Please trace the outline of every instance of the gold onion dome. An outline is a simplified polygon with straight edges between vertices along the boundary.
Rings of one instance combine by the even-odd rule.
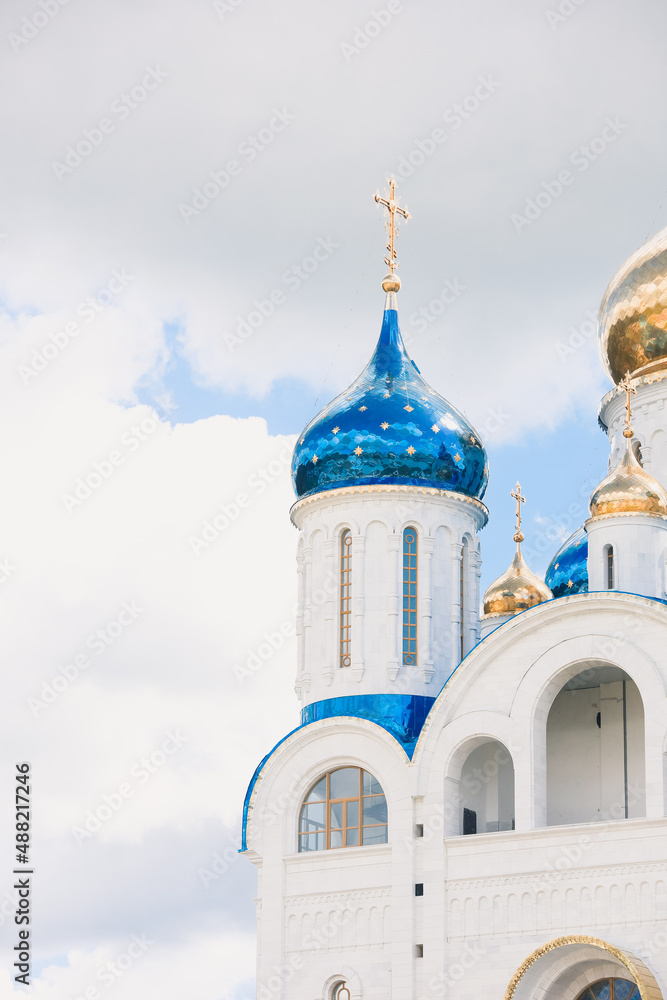
[[[640,466],[630,446],[630,439],[626,438],[627,442],[623,457],[614,471],[604,479],[591,496],[590,503],[590,512],[592,517],[596,517],[632,513],[638,513],[667,516],[667,490]]]
[[[614,382],[618,385],[627,370],[635,377],[667,369],[667,227],[633,254],[615,274],[608,286],[601,303],[598,320],[599,348],[603,363]]]
[[[551,599],[553,595],[551,591],[541,579],[529,569],[523,557],[521,550],[521,542],[525,539],[520,527],[521,517],[521,503],[526,501],[517,482],[516,492],[511,494],[517,501],[517,528],[513,537],[517,545],[515,556],[507,571],[489,586],[483,597],[483,618],[504,615],[514,615]]]
[[[590,513],[593,518],[623,514],[636,513],[667,517],[667,490],[641,467],[630,445],[634,434],[631,424],[631,395],[636,392],[630,377],[630,372],[627,372],[618,385],[626,391],[626,424],[623,434],[627,443],[620,464],[602,481],[590,498]]]

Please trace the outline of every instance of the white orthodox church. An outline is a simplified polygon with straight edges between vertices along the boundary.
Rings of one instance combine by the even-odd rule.
[[[390,214],[385,311],[376,351],[358,379],[310,422],[297,442],[293,462],[299,591],[297,691],[303,721],[259,763],[245,801],[243,851],[259,871],[257,1000],[584,1000],[667,999],[667,229],[636,253],[614,275],[599,314],[599,349],[614,386],[602,400],[598,417],[610,440],[609,474],[591,496],[589,519],[555,555],[542,583],[521,557],[521,491],[517,489],[516,555],[507,572],[480,597],[480,532],[489,517],[483,501],[489,471],[482,441],[464,417],[426,382],[404,348],[398,325],[394,242],[396,204],[393,183],[384,204]]]

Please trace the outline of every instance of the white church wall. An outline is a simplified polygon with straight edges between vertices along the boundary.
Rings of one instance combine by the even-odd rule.
[[[452,678],[429,717],[411,764],[396,742],[380,728],[362,720],[328,720],[307,726],[284,742],[269,761],[252,797],[249,855],[260,868],[260,986],[284,969],[275,1000],[312,1000],[326,996],[327,984],[343,976],[356,1000],[411,1000],[443,996],[464,1000],[472,996],[501,1000],[511,976],[532,949],[562,934],[596,935],[636,952],[654,949],[649,963],[658,977],[667,975],[667,935],[661,950],[655,943],[667,920],[667,878],[664,861],[663,751],[667,749],[666,670],[667,627],[664,610],[647,599],[615,593],[568,598],[532,609],[510,621],[471,654]],[[580,672],[610,665],[620,667],[631,680],[626,683],[629,777],[646,764],[648,818],[609,818],[602,822],[546,826],[547,721],[565,683]],[[366,768],[381,781],[389,806],[389,841],[386,845],[297,854],[298,811],[308,787],[328,769],[349,764]],[[492,740],[508,749],[515,771],[516,830],[460,836],[460,782],[471,753],[488,764]],[[620,728],[618,679],[603,680],[598,697],[610,736]],[[599,786],[610,797],[618,774],[599,774]],[[641,703],[646,708],[645,751],[641,750]],[[618,765],[618,746],[614,743],[607,758]],[[423,824],[424,837],[415,836],[415,823]],[[423,896],[415,896],[415,884],[424,885]],[[466,975],[447,978],[457,968]]]
[[[646,815],[646,746],[644,716],[644,707],[639,690],[631,680],[626,685],[627,764],[628,780],[628,817],[633,818],[638,818]],[[651,747],[650,754],[654,757],[654,751]]]
[[[634,441],[640,442],[643,467],[667,488],[667,443],[664,430],[667,414],[667,380],[662,372],[649,381],[634,380],[637,391],[632,403],[632,423],[635,433]],[[600,413],[607,427],[610,444],[609,472],[617,465],[625,446],[623,435],[626,413],[625,409],[626,397],[622,390],[614,388],[604,397],[600,406]]]
[[[411,491],[408,502],[400,487],[330,492],[296,504],[292,517],[302,533],[303,546],[298,565],[302,581],[297,626],[300,637],[302,666],[296,685],[305,705],[324,699],[379,692],[435,696],[461,655],[460,560],[465,547],[464,652],[475,646],[479,633],[479,557],[476,532],[486,518],[480,503],[434,491]],[[414,526],[418,536],[418,668],[402,666],[402,530]],[[352,571],[351,668],[339,667],[339,638],[340,534],[347,525],[352,535]]]
[[[646,515],[633,514],[629,516],[594,518],[587,522],[589,591],[603,591],[608,589],[607,546],[613,546],[614,574],[614,590],[661,598],[665,597],[664,565],[667,542],[667,520]]]
[[[452,532],[446,525],[439,525],[435,532],[435,545],[433,555],[433,602],[432,611],[433,615],[432,636],[433,659],[437,673],[442,676],[452,661],[454,637],[454,626],[451,612],[452,602]]]
[[[389,630],[387,626],[389,591],[389,568],[388,529],[386,524],[378,520],[369,522],[366,531],[366,576],[363,582],[363,592],[365,596],[364,647],[372,657],[383,665],[389,660]],[[395,622],[391,632],[397,631]]]

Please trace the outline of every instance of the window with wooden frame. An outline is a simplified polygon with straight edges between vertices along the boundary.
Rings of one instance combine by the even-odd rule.
[[[311,851],[386,843],[388,830],[387,819],[387,804],[381,785],[371,773],[357,767],[342,767],[328,772],[313,785],[305,798],[301,808],[299,820],[299,852]]]
[[[417,611],[418,585],[417,580],[418,566],[417,533],[414,528],[406,528],[403,533],[403,627],[402,660],[403,665],[417,665],[417,640],[418,636],[417,619]]]
[[[349,667],[351,663],[351,593],[352,553],[352,537],[349,529],[345,529],[341,534],[340,555],[340,606],[339,663],[340,667]]]

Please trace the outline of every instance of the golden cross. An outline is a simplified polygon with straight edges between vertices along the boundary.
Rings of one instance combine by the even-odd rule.
[[[374,196],[376,203],[380,204],[386,208],[389,214],[387,224],[388,241],[386,245],[388,256],[385,256],[384,261],[389,268],[391,275],[398,266],[397,254],[395,248],[395,238],[398,232],[398,228],[395,217],[397,213],[407,220],[410,216],[407,210],[399,206],[395,198],[395,181],[392,177],[389,181],[389,194],[388,198],[382,198],[378,191]]]
[[[511,492],[511,497],[517,500],[516,519],[516,530],[514,540],[519,542],[523,540],[524,537],[521,531],[521,504],[526,502],[526,498],[522,495],[521,490],[520,483],[517,481],[515,491]]]
[[[637,390],[632,383],[629,370],[619,382],[619,386],[625,390],[626,394],[626,427],[623,435],[628,438],[632,437],[634,432],[632,431],[631,422],[632,411],[631,408],[631,394],[636,394]]]

